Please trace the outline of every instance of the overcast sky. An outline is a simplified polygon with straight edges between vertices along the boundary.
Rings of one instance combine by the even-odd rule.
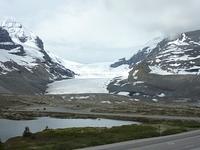
[[[175,34],[179,32],[200,29],[200,0],[0,0],[0,15],[1,19],[11,16],[42,38],[45,44],[45,48],[66,59],[85,63],[107,61],[112,61],[125,56],[131,56],[137,49],[136,47],[144,44],[153,38],[158,36]]]

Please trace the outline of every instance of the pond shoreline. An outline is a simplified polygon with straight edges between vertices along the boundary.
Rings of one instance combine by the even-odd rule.
[[[0,127],[1,125],[0,132],[0,139],[4,142],[10,138],[18,136],[21,136],[25,128],[25,127],[29,128],[30,132],[34,133],[42,131],[46,129],[55,129],[74,128],[95,127],[103,127],[110,128],[114,126],[130,125],[135,124],[139,125],[140,124],[139,122],[127,121],[120,120],[106,119],[101,118],[95,119],[68,119],[70,118],[63,119],[48,117],[38,117],[34,119],[36,120],[14,120],[4,119],[0,119]]]

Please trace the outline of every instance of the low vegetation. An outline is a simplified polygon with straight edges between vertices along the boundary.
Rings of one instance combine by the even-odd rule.
[[[0,150],[4,150],[4,146],[3,143],[0,142]]]

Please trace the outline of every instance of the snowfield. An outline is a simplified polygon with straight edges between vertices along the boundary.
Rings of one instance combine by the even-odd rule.
[[[113,63],[111,62],[93,63],[91,64],[83,64],[76,62],[71,61],[60,58],[56,56],[49,52],[48,53],[54,60],[54,61],[62,64],[67,68],[74,71],[76,73],[76,77],[74,78],[82,78],[80,79],[87,78],[113,78],[121,76],[124,77],[128,77],[128,74],[130,70],[128,65],[123,65],[119,67],[115,68],[110,67],[110,65]]]
[[[127,78],[130,70],[128,65],[125,65],[115,68],[110,67],[111,62],[96,63],[90,64],[83,64],[67,60],[60,58],[49,52],[48,53],[55,62],[63,64],[67,69],[73,70],[76,74],[74,79],[69,79],[60,81],[56,81],[48,85],[48,89],[46,91],[47,94],[68,94],[89,93],[108,93],[107,89],[107,86],[112,79],[116,77],[123,78]]]
[[[106,89],[106,85],[109,83],[110,79],[108,78],[86,78],[82,79],[78,78],[79,79],[74,78],[76,79],[70,79],[58,81],[56,81],[48,85],[48,89],[46,90],[47,94],[71,94],[88,93],[108,93],[108,91]]]

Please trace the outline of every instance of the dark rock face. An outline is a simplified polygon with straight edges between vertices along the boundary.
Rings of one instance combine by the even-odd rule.
[[[124,65],[126,64],[130,66],[131,69],[136,63],[137,63],[143,60],[147,57],[148,53],[148,48],[150,47],[146,47],[141,50],[139,50],[139,52],[133,55],[130,59],[126,60],[125,58],[119,59],[119,61],[112,64],[111,63],[111,67],[115,68],[121,66],[119,65]]]
[[[10,42],[14,44],[11,39],[8,32],[4,29],[1,27],[0,28],[0,42]]]
[[[49,81],[49,74],[43,68],[38,66],[33,72],[34,73],[31,73],[27,70],[24,68],[20,66],[17,67],[22,70],[10,72],[8,74],[4,74],[0,76],[0,85],[5,89],[11,93],[24,94],[42,94],[45,92],[46,86]],[[17,64],[12,64],[13,66]]]
[[[110,66],[114,68],[118,67],[122,65],[129,65],[130,68],[134,67],[136,64],[144,60],[148,56],[150,51],[153,49],[152,46],[152,45],[150,46],[146,46],[140,50],[129,59],[127,60],[124,58],[120,59],[116,62],[110,65]]]
[[[19,52],[15,54],[22,55],[24,54],[24,52],[23,47],[21,45],[17,44],[14,43],[10,37],[8,32],[4,29],[0,27],[0,49],[10,50],[12,49],[16,49],[16,47],[19,51]],[[12,53],[14,54],[16,53]]]
[[[150,50],[149,53],[144,53],[140,51],[135,55],[134,54],[135,59],[131,60],[131,63],[129,63],[132,68],[129,74],[129,77],[125,80],[115,79],[108,85],[108,89],[111,93],[128,92],[132,96],[141,98],[146,99],[164,99],[183,98],[198,99],[200,95],[200,75],[199,77],[200,69],[200,31],[193,31],[180,34],[176,38],[172,39],[166,38],[159,42],[156,47]],[[135,56],[140,56],[142,57],[137,57]]]
[[[28,33],[24,31],[22,25],[16,22],[6,23],[3,27],[0,27],[0,93],[6,93],[29,94],[42,94],[45,92],[47,84],[55,80],[60,80],[69,78],[73,78],[75,73],[68,69],[58,62],[54,62],[47,52],[44,50],[44,46],[42,40],[37,36],[32,35],[32,33]],[[32,43],[29,45],[27,44]]]
[[[42,50],[44,50],[44,47],[43,42],[37,35],[36,40],[36,45]]]
[[[118,67],[122,65],[129,64],[128,62],[129,61],[125,59],[127,58],[122,58],[120,59],[116,62],[115,62],[109,66],[113,68],[114,68]]]

